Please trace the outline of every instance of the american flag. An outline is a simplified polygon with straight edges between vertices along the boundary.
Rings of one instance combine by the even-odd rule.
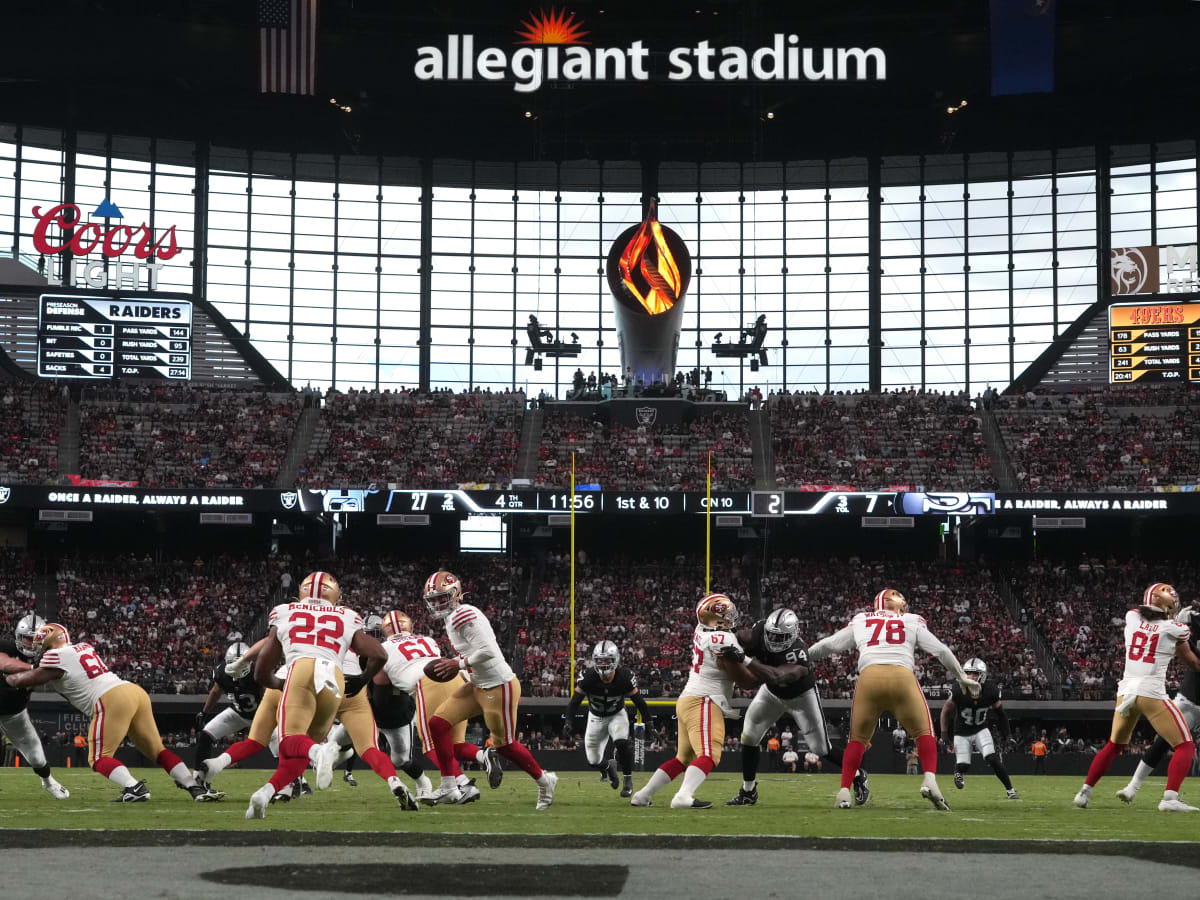
[[[258,0],[258,21],[260,36],[260,91],[310,95],[315,93],[317,0]]]

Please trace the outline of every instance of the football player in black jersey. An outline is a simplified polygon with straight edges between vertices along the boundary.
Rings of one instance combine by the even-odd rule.
[[[1186,666],[1182,670],[1182,676],[1177,694],[1173,700],[1195,741],[1200,742],[1200,673]],[[1170,745],[1159,735],[1143,755],[1129,784],[1117,792],[1117,797],[1126,803],[1132,803],[1143,784],[1170,750]],[[1187,606],[1175,614],[1174,619],[1190,627],[1188,643],[1193,651],[1200,656],[1200,612]]]
[[[808,666],[807,648],[799,636],[799,619],[791,609],[781,608],[749,627],[739,630],[736,636],[747,657],[746,664],[761,685],[746,712],[740,740],[742,748],[743,784],[736,796],[725,803],[732,806],[755,805],[758,799],[756,776],[761,752],[761,743],[768,729],[786,713],[795,721],[801,738],[807,743],[809,751],[840,770],[844,748],[834,748],[829,739],[815,678]],[[852,781],[856,805],[862,805],[870,797],[868,773],[860,768]]]
[[[8,685],[2,675],[19,673],[33,668],[32,660],[35,656],[34,634],[46,621],[40,617],[30,614],[22,618],[16,626],[14,640],[0,639],[0,733],[7,738],[41,779],[43,789],[56,799],[67,799],[70,793],[52,776],[40,738],[29,716],[27,706],[31,691],[27,688],[15,688]]]
[[[618,789],[618,769],[623,776],[620,797],[629,797],[633,795],[632,773],[633,749],[629,739],[629,719],[625,707],[626,698],[631,699],[645,723],[650,721],[650,708],[638,690],[636,677],[629,667],[620,664],[619,650],[613,641],[603,640],[595,645],[592,655],[592,666],[578,675],[575,690],[564,713],[568,731],[573,729],[575,714],[585,698],[589,705],[584,739],[585,751],[589,764],[600,771],[602,779],[608,781],[613,789]],[[605,761],[606,744],[611,737],[614,749],[614,757]],[[639,734],[645,724],[637,724]]]
[[[249,671],[240,678],[235,678],[227,672],[226,667],[240,659],[249,649],[245,643],[235,642],[228,647],[223,662],[214,667],[212,675],[212,684],[202,709],[197,715],[197,725],[200,729],[197,741],[197,764],[213,755],[212,750],[214,741],[228,737],[251,726],[263,694],[263,689]],[[218,702],[226,694],[230,699],[232,704],[208,720]]]
[[[962,666],[968,678],[981,684],[981,690],[979,698],[970,698],[956,682],[952,687],[951,696],[941,708],[940,723],[943,740],[947,745],[953,744],[956,756],[955,787],[962,790],[965,785],[965,775],[969,768],[973,750],[979,752],[1006,789],[1008,800],[1020,799],[1003,764],[1001,756],[996,752],[989,725],[993,717],[1000,728],[1002,738],[1007,742],[1011,737],[1010,724],[1001,702],[1001,689],[996,683],[987,681],[987,667],[983,660],[973,656]]]

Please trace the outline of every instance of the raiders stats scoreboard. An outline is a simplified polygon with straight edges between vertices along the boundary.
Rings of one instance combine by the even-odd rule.
[[[1110,383],[1165,381],[1200,381],[1200,302],[1180,302],[1176,303],[1125,303],[1112,305],[1109,309],[1110,341]]]
[[[111,379],[127,377],[187,380],[191,374],[192,323],[192,303],[185,301],[159,299],[152,296],[121,296],[103,297],[45,293],[39,299],[37,372],[41,378]]]

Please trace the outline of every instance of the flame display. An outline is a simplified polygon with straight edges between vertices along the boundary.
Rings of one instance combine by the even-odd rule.
[[[582,30],[582,23],[575,21],[574,13],[568,14],[565,10],[557,11],[552,8],[548,13],[544,10],[537,14],[531,16],[529,21],[522,21],[523,29],[517,31],[517,35],[523,39],[517,44],[548,44],[561,45],[587,43],[582,40],[589,32]]]
[[[636,231],[620,255],[618,263],[622,281],[629,294],[638,300],[648,313],[656,315],[669,311],[682,294],[684,286],[679,267],[671,251],[656,213],[656,204],[651,203],[646,218]]]

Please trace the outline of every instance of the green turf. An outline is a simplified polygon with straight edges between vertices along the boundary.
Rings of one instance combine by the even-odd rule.
[[[678,811],[668,808],[675,785],[662,790],[652,808],[634,808],[590,773],[562,773],[553,809],[535,812],[536,787],[523,773],[509,771],[498,791],[483,790],[482,800],[464,807],[423,808],[417,813],[402,813],[383,783],[368,770],[357,772],[359,787],[351,788],[336,774],[332,788],[300,801],[270,807],[265,821],[248,821],[243,817],[250,793],[264,782],[266,772],[227,771],[217,784],[228,796],[219,804],[195,804],[159,770],[139,770],[154,794],[148,803],[127,805],[109,803],[117,792],[114,785],[94,773],[59,770],[56,775],[72,793],[67,801],[53,801],[31,772],[5,769],[0,770],[0,828],[95,828],[367,830],[441,832],[559,833],[754,834],[809,836],[1167,840],[1197,840],[1200,815],[1160,814],[1156,808],[1164,784],[1161,778],[1150,779],[1132,808],[1120,803],[1113,795],[1124,779],[1106,779],[1097,790],[1090,810],[1078,810],[1071,803],[1081,779],[1048,777],[1017,779],[1021,801],[1008,801],[999,783],[989,775],[969,776],[966,791],[956,791],[949,776],[939,780],[953,811],[939,813],[918,796],[919,777],[871,776],[872,799],[866,807],[847,810],[832,809],[838,783],[832,775],[769,775],[762,779],[758,806],[729,809],[722,804],[736,792],[741,780],[734,774],[715,773],[697,794],[718,804],[709,811]],[[638,773],[634,784],[645,784],[647,773]]]

